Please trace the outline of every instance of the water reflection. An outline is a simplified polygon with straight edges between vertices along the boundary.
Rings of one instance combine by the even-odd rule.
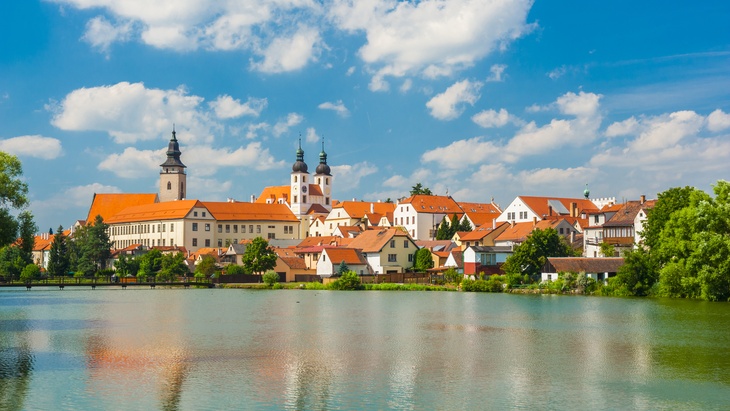
[[[6,321],[0,321],[0,409],[11,411],[24,409],[24,402],[29,390],[34,360],[30,343],[27,324],[21,319],[17,319],[12,322],[12,330],[5,327]]]

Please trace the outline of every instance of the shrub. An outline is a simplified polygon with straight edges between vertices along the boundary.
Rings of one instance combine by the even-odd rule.
[[[227,276],[228,275],[247,274],[244,267],[241,265],[231,264],[225,267]]]
[[[265,284],[270,287],[271,287],[279,281],[279,276],[275,271],[271,270],[270,270],[263,274],[262,279]]]
[[[33,264],[27,264],[20,274],[20,280],[23,282],[31,282],[32,280],[36,280],[40,278],[40,269],[37,265]]]
[[[458,286],[464,278],[463,274],[458,273],[454,268],[450,268],[444,272],[444,277],[447,282],[453,283],[457,285]]]
[[[329,288],[335,290],[355,290],[362,289],[361,279],[357,273],[352,271],[348,271],[341,276],[335,281],[329,284]]]
[[[315,282],[309,282],[305,284],[305,289],[310,290],[324,290],[328,288],[323,284],[319,282],[313,281]]]

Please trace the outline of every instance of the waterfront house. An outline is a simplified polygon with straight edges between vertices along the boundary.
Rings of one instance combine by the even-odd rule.
[[[557,279],[559,274],[564,272],[583,273],[597,281],[604,282],[609,278],[615,276],[619,269],[624,263],[624,259],[620,257],[600,257],[596,258],[574,257],[548,257],[546,262],[542,270],[541,281],[553,281]]]

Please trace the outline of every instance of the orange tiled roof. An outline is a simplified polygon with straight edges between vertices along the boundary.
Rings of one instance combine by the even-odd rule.
[[[547,197],[525,196],[519,196],[523,203],[539,216],[549,216],[550,213],[548,201],[558,201],[569,211],[571,207],[571,203],[576,203],[579,213],[584,211],[587,212],[592,212],[598,209],[592,201],[584,198],[561,198]],[[557,210],[553,210],[553,215],[557,214]]]
[[[153,204],[158,202],[157,194],[125,194],[113,193],[109,194],[103,193],[95,193],[87,217],[86,221],[93,222],[97,215],[101,215],[105,222],[121,211],[129,207]]]
[[[277,202],[280,198],[284,198],[286,202],[290,202],[290,186],[270,186],[264,188],[260,195],[256,200],[256,203],[265,203],[270,200],[272,202]]]
[[[402,201],[398,204],[411,204],[416,212],[421,213],[452,214],[457,213],[458,215],[462,214],[462,210],[458,204],[449,196],[423,195],[414,195]]]
[[[46,233],[39,235],[34,236],[34,246],[32,251],[42,251],[50,248],[54,240],[54,235]]]
[[[348,247],[360,249],[364,252],[380,252],[391,239],[395,237],[401,237],[410,239],[410,236],[402,230],[397,228],[384,228],[377,230],[366,230],[353,239],[352,240]]]
[[[326,248],[322,251],[329,256],[330,260],[333,264],[338,264],[343,261],[349,265],[366,265],[367,263],[360,252],[356,249],[352,248]]]
[[[271,204],[261,203],[239,202],[200,202],[211,214],[217,221],[280,221],[297,222],[298,220],[287,205],[275,203]]]
[[[365,202],[361,201],[343,201],[332,208],[342,208],[350,218],[354,218],[359,219],[371,212],[371,207],[375,214],[383,215],[388,213],[392,213],[395,209],[396,205],[392,203]]]
[[[309,184],[309,192],[310,196],[324,196],[320,186],[316,184]]]
[[[622,205],[620,209],[607,221],[603,225],[603,227],[611,227],[632,226],[637,215],[641,211],[649,208],[653,208],[655,202],[654,200],[644,201],[643,205],[640,201],[628,201]]]
[[[326,236],[316,237],[312,236],[308,237],[301,241],[297,248],[303,248],[319,246],[330,245],[344,245],[349,243],[351,239],[342,238],[337,236]]]
[[[105,222],[110,224],[132,222],[160,220],[182,219],[187,216],[193,207],[202,207],[202,204],[197,200],[180,200],[178,201],[173,201],[134,206],[128,207],[118,212],[107,220],[105,217]]]
[[[323,205],[319,204],[312,204],[306,214],[310,215],[315,214],[320,214],[325,215],[329,213],[329,209],[328,211]]]

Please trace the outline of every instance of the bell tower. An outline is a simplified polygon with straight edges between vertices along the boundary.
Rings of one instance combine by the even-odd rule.
[[[160,202],[182,200],[186,198],[186,175],[185,170],[186,166],[181,162],[180,157],[181,153],[176,135],[175,129],[173,124],[172,137],[168,145],[167,158],[165,162],[161,164],[160,177],[160,187],[159,198]]]
[[[328,210],[331,210],[331,197],[332,193],[331,190],[333,179],[330,166],[327,163],[327,155],[324,148],[324,139],[322,142],[322,150],[319,155],[320,161],[317,167],[316,166],[315,182],[320,188],[324,197],[324,202],[323,206]]]
[[[292,171],[290,179],[290,193],[291,197],[290,204],[291,204],[290,208],[295,215],[299,216],[307,212],[309,208],[309,195],[308,190],[310,182],[309,179],[308,167],[304,160],[304,152],[301,147],[301,138],[299,141],[299,147],[296,152],[296,160],[292,167]]]

